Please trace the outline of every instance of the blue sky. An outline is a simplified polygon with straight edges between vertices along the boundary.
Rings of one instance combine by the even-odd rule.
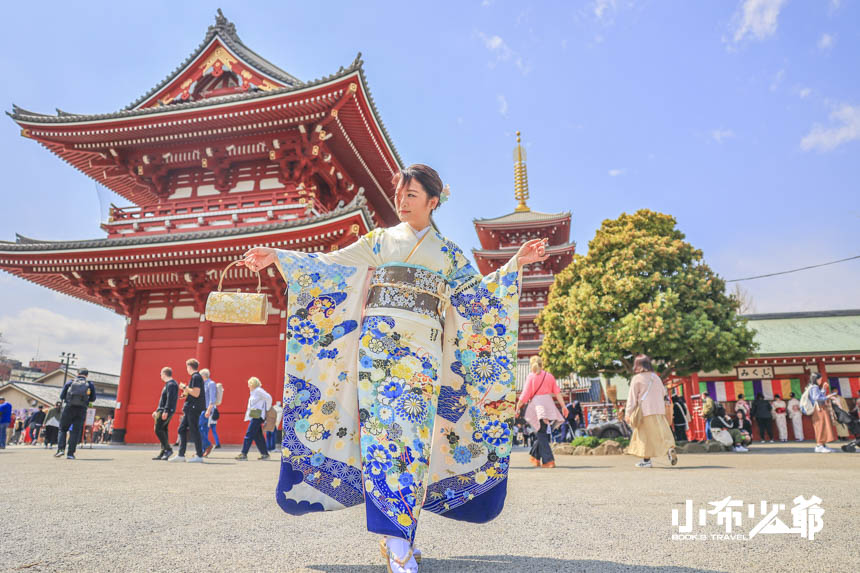
[[[479,0],[471,2],[181,2],[150,2],[145,9],[129,3],[27,3],[6,6],[0,54],[6,80],[0,84],[0,99],[7,111],[13,103],[35,111],[110,112],[127,105],[167,75],[200,43],[219,5],[248,46],[304,81],[327,75],[362,51],[368,80],[383,119],[403,160],[433,164],[452,188],[452,200],[437,213],[441,230],[467,250],[478,245],[471,219],[505,214],[514,208],[512,151],[515,131],[520,129],[529,154],[530,207],[544,212],[572,211],[572,237],[582,254],[602,220],[645,207],[676,215],[681,228],[719,274],[728,279],[793,268],[860,254],[860,60],[860,3],[854,1],[748,0],[736,2],[660,2],[656,1],[510,2]],[[0,240],[14,240],[15,232],[45,240],[102,237],[98,224],[108,201],[125,204],[120,197],[98,197],[94,183],[31,141],[23,139],[9,118],[0,123],[3,181]],[[53,358],[62,350],[77,352],[89,367],[119,371],[123,319],[109,312],[3,274],[0,278],[0,329],[14,358]],[[744,283],[758,313],[860,307],[860,260],[813,271]]]

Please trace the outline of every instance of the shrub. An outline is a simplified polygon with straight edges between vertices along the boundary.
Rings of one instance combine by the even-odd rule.
[[[596,447],[602,441],[596,437],[592,436],[582,436],[574,439],[571,443],[572,447],[585,446],[591,448]]]

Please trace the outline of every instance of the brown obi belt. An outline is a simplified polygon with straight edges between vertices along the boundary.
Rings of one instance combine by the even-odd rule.
[[[386,265],[376,269],[372,275],[366,306],[368,308],[389,308],[406,310],[428,316],[442,322],[442,313],[448,301],[448,289],[446,280],[440,274],[421,267],[401,265]]]

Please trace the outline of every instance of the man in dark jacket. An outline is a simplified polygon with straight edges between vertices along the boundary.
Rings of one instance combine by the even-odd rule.
[[[29,429],[31,441],[31,445],[36,445],[37,443],[40,431],[45,420],[44,406],[39,405],[37,411],[30,417],[29,424]]]
[[[164,383],[157,409],[153,414],[154,420],[154,429],[161,445],[161,452],[152,460],[166,460],[172,455],[173,451],[169,444],[168,435],[168,426],[173,415],[175,413],[178,395],[178,385],[172,376],[172,369],[169,367],[164,367],[161,371],[161,377]]]
[[[61,457],[65,454],[67,459],[74,460],[76,448],[83,432],[88,406],[96,401],[96,392],[93,383],[87,380],[88,370],[83,368],[78,371],[76,377],[65,384],[59,398],[65,403],[61,416],[58,450],[54,457]],[[66,454],[66,433],[72,428],[71,435],[68,440],[68,450]]]

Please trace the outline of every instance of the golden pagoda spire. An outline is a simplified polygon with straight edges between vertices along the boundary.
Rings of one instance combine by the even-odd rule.
[[[529,212],[530,208],[527,206],[526,202],[529,197],[526,161],[526,152],[521,144],[520,133],[521,132],[517,131],[517,144],[514,151],[515,196],[515,199],[519,202],[514,212]]]

